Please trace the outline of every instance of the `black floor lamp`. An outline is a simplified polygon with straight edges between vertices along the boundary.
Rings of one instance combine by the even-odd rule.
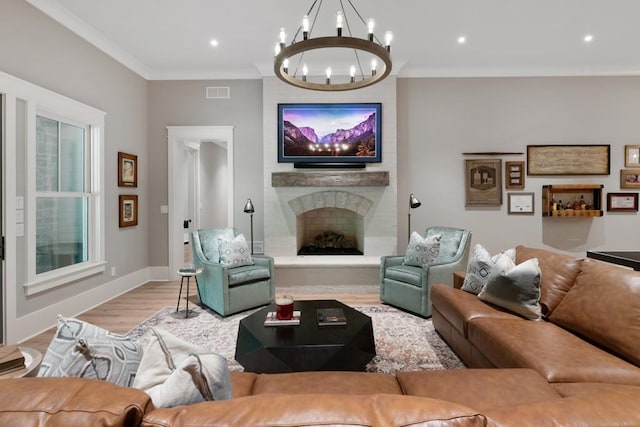
[[[412,193],[411,192],[409,199],[408,221],[408,240],[410,239],[411,229],[411,210],[419,207],[421,204],[420,200]]]
[[[254,253],[253,238],[253,215],[255,211],[254,207],[250,198],[248,198],[246,203],[244,207],[244,213],[249,213],[250,215],[250,230],[251,236],[250,234],[251,242],[251,255],[255,254]]]

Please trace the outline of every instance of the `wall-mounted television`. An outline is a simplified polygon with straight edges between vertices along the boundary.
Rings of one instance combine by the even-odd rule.
[[[322,165],[336,166],[353,164],[363,166],[367,163],[381,162],[381,103],[289,103],[287,104],[278,104],[278,162],[293,163],[299,167]]]

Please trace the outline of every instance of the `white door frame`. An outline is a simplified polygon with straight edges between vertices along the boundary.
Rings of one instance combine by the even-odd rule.
[[[187,203],[185,194],[181,189],[185,188],[187,171],[184,164],[184,151],[187,146],[196,143],[213,142],[226,148],[227,154],[227,226],[233,227],[234,218],[233,145],[233,126],[168,126],[168,224],[168,280],[178,280],[177,269],[183,264],[184,256],[182,207]]]

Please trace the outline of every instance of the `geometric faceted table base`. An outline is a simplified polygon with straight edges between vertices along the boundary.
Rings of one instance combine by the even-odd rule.
[[[241,320],[239,324],[235,358],[247,372],[262,373],[277,373],[311,371],[363,371],[367,363],[376,355],[372,324],[370,317],[335,300],[317,300],[313,301],[294,301],[294,309],[301,312],[300,325],[290,326],[263,326],[268,311],[275,311],[275,305],[268,306]],[[347,320],[346,325],[334,326],[318,326],[315,311],[319,308],[343,308]]]

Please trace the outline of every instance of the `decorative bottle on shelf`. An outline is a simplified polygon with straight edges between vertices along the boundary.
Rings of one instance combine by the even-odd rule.
[[[587,205],[585,199],[584,200],[584,195],[581,195],[580,198],[580,209],[582,210],[586,210]]]
[[[563,200],[559,200],[557,206],[557,210],[564,210],[564,205],[562,201]]]

